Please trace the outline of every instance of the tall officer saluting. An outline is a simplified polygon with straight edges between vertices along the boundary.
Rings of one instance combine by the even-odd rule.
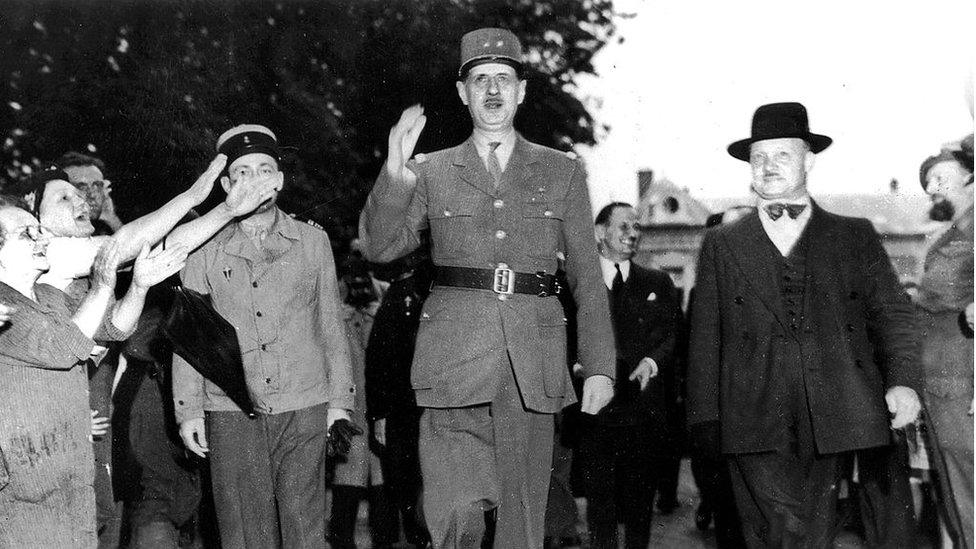
[[[575,400],[566,366],[566,323],[554,279],[558,257],[565,255],[565,269],[578,306],[579,355],[588,376],[584,385],[582,410],[593,415],[611,399],[615,356],[606,292],[592,238],[592,216],[584,172],[579,163],[567,154],[528,142],[514,130],[513,119],[526,94],[520,41],[508,30],[485,27],[466,34],[462,39],[457,94],[469,110],[474,126],[473,134],[459,146],[408,159],[427,120],[419,104],[406,109],[390,133],[388,157],[361,215],[360,232],[368,260],[386,263],[418,247],[420,231],[430,228],[433,260],[438,269],[435,285],[422,314],[411,377],[418,404],[425,408],[420,427],[420,452],[424,483],[424,505],[434,547],[480,547],[483,536],[494,536],[494,547],[541,547],[551,461],[553,420],[551,415]]]

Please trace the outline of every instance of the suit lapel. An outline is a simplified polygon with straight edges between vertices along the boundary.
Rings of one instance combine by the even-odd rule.
[[[835,232],[835,224],[826,212],[813,201],[810,221],[800,239],[807,239],[806,278],[805,282],[803,312],[803,323],[808,322],[811,317],[810,310],[818,294],[816,286],[832,285],[832,281],[835,277],[838,266],[835,252],[838,248],[839,242]]]
[[[738,225],[728,232],[727,246],[731,255],[735,260],[744,276],[759,298],[782,325],[786,325],[776,266],[778,253],[766,234],[757,213],[742,219]]]
[[[473,137],[469,137],[457,150],[453,162],[459,178],[485,193],[494,196],[496,191],[491,177],[478,154],[474,142]]]

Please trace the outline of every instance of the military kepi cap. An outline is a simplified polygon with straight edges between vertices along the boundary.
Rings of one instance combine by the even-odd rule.
[[[509,30],[498,28],[482,28],[466,33],[461,39],[460,64],[458,74],[459,78],[463,79],[471,68],[477,65],[487,63],[505,63],[520,71],[522,67],[522,47],[518,38]]]
[[[281,149],[278,144],[275,134],[265,126],[253,124],[245,124],[236,126],[226,131],[217,139],[216,151],[226,155],[228,167],[235,159],[248,154],[257,153],[265,153],[280,162],[281,158]]]

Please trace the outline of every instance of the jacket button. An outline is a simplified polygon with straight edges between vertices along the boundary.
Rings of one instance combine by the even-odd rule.
[[[261,349],[262,351],[266,351],[267,349],[267,345],[265,344],[261,344]]]
[[[855,362],[855,366],[859,368],[861,368],[863,363],[861,359],[856,359]]]
[[[180,405],[184,405],[184,401],[183,400],[179,400],[178,403]]]
[[[256,282],[252,282],[252,287],[256,288],[258,287],[258,283]]]
[[[449,210],[444,210],[443,215],[446,217],[450,217],[452,216],[452,212]]]
[[[501,199],[495,199],[493,203],[493,207],[497,209],[504,207],[504,201]]]
[[[498,239],[504,239],[507,235],[505,231],[503,230],[500,230],[496,231],[495,236]]]
[[[552,211],[548,210],[544,211],[544,216],[547,217],[551,217],[552,215]]]
[[[860,296],[859,295],[857,291],[852,291],[851,293],[850,291],[849,298],[852,300],[856,299]]]
[[[272,380],[271,379],[270,377],[269,377],[265,379],[265,382],[268,384],[270,384]]]
[[[743,297],[739,296],[736,296],[733,301],[737,304],[742,304],[744,301]]]
[[[256,313],[257,318],[258,317],[263,317],[262,312],[258,311]]]
[[[798,330],[798,326],[796,323],[792,323],[789,325],[790,329],[795,331]]]

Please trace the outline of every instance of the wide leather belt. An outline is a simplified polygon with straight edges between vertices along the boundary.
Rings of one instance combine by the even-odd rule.
[[[501,295],[522,294],[536,295],[540,297],[545,297],[559,294],[561,287],[555,276],[542,271],[535,273],[524,273],[514,271],[502,262],[496,269],[485,269],[458,267],[438,266],[434,285],[476,289],[489,290]]]

